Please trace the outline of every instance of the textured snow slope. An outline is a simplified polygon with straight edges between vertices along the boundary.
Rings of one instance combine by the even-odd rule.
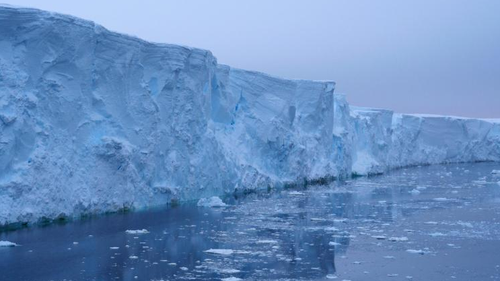
[[[350,108],[342,95],[333,95],[335,83],[283,79],[220,65],[209,51],[165,44],[154,44],[132,37],[111,32],[91,22],[67,16],[30,9],[0,6],[0,225],[17,222],[33,222],[41,218],[54,218],[160,205],[176,200],[189,200],[227,193],[264,189],[326,177],[376,173],[396,167],[419,164],[465,161],[500,160],[500,124],[496,121],[424,116],[399,115],[383,110]]]

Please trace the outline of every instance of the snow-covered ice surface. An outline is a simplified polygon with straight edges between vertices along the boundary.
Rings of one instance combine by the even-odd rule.
[[[500,190],[496,184],[498,178],[490,172],[500,168],[498,163],[478,163],[474,164],[456,164],[406,168],[390,172],[384,175],[279,192],[254,194],[227,201],[227,208],[204,208],[192,203],[161,210],[116,214],[67,223],[0,233],[0,240],[18,243],[24,247],[0,248],[0,280],[133,280],[165,280],[328,280],[406,280],[407,275],[417,280],[500,280],[500,261],[497,256],[500,245]],[[149,235],[128,235],[126,229],[148,229]],[[421,193],[413,196],[409,191],[418,189]],[[30,270],[26,270],[26,264],[30,264]]]
[[[335,82],[328,82],[283,79],[256,72],[241,70],[218,64],[210,51],[174,45],[150,43],[137,38],[112,32],[94,23],[73,17],[31,9],[0,5],[0,225],[95,214],[133,208],[138,209],[170,203],[287,186],[336,177],[382,173],[394,168],[413,165],[473,161],[500,161],[500,125],[499,121],[423,115],[403,115],[384,110],[349,107],[343,95],[334,94]]]

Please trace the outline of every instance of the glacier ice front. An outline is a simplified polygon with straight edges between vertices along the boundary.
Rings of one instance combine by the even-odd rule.
[[[220,65],[209,51],[173,45],[151,43],[129,36],[112,32],[91,22],[68,16],[31,9],[0,6],[0,156],[0,225],[12,223],[31,223],[43,218],[50,219],[159,205],[180,200],[196,200],[229,193],[272,188],[326,178],[381,173],[389,169],[411,165],[470,161],[500,161],[500,121],[484,120],[450,117],[395,114],[391,111],[350,107],[343,95],[334,94],[335,82],[288,80]]]

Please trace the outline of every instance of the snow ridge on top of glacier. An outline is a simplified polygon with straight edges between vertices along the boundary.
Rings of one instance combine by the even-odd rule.
[[[9,14],[20,13],[31,14],[41,20],[45,20],[49,19],[56,20],[68,20],[77,25],[94,29],[96,33],[105,32],[111,33],[114,35],[122,37],[125,39],[148,45],[154,45],[159,47],[172,48],[183,48],[192,51],[204,52],[213,56],[210,50],[177,44],[174,44],[148,41],[134,35],[110,30],[99,24],[93,21],[84,19],[66,14],[42,10],[40,9],[0,3],[0,20],[4,20]]]

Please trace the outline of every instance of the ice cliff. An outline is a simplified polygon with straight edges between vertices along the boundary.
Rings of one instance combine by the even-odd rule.
[[[410,166],[445,163],[496,161],[500,161],[500,120],[475,119],[447,116],[407,114],[398,114],[388,110],[352,107],[346,102],[344,96],[335,94],[334,106],[337,110],[335,116],[334,137],[341,148],[339,154],[346,164],[346,172],[359,175],[377,174],[392,169]]]
[[[469,161],[500,161],[500,125],[499,121],[433,116],[402,115],[386,110],[351,108],[342,95],[334,94],[335,83],[284,79],[220,65],[209,51],[173,45],[151,43],[129,36],[112,32],[91,22],[68,16],[31,9],[0,6],[0,225],[98,213],[160,205],[174,201],[271,188],[325,178],[380,173],[394,168],[412,165]]]

